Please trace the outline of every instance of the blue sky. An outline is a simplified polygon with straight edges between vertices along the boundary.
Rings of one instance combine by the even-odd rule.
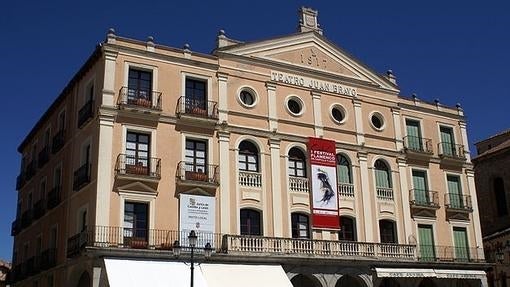
[[[154,36],[156,42],[176,47],[189,43],[192,50],[207,53],[213,49],[218,29],[224,29],[230,38],[251,41],[292,33],[297,28],[297,9],[304,5],[319,10],[319,21],[326,37],[381,74],[391,68],[397,78],[403,97],[415,93],[423,100],[432,101],[437,98],[440,102],[452,106],[460,102],[468,118],[468,136],[472,143],[509,128],[510,66],[510,5],[503,2],[425,1],[257,1],[250,3],[243,1],[139,1],[24,1],[5,1],[0,10],[0,64],[2,68],[0,83],[4,109],[0,114],[4,139],[2,145],[4,152],[0,175],[0,258],[11,260],[10,225],[15,216],[16,197],[15,179],[19,171],[20,157],[16,149],[27,133],[80,67],[97,44],[103,40],[109,27],[114,27],[119,35],[140,39]]]

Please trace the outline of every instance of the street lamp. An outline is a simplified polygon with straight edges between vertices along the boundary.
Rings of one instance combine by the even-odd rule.
[[[194,253],[195,249],[200,249],[204,250],[204,254],[205,258],[209,258],[211,256],[212,252],[212,247],[211,245],[208,241],[203,248],[199,247],[196,247],[198,236],[197,238],[196,232],[193,230],[189,233],[188,238],[188,244],[191,251],[190,254],[190,268],[191,272],[190,277],[190,287],[194,287]],[[173,245],[173,252],[176,257],[180,256],[182,247],[180,245],[178,240],[176,240]]]

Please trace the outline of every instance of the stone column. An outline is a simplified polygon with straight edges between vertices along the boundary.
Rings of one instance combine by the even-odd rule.
[[[96,206],[95,221],[94,225],[99,226],[110,226],[109,216],[110,214],[110,195],[112,191],[112,170],[111,165],[113,158],[112,152],[113,142],[113,135],[114,115],[99,114],[99,132],[97,166],[97,195]]]
[[[364,215],[365,237],[365,242],[374,242],[375,238],[373,230],[374,224],[374,218],[372,212],[373,211],[372,204],[373,197],[372,195],[369,179],[369,173],[367,159],[367,152],[358,152],[358,158],[360,169],[361,184],[361,188],[362,202]]]
[[[218,102],[219,122],[221,123],[228,120],[228,98],[227,85],[228,75],[223,73],[217,73],[218,83]]]
[[[397,163],[399,168],[400,182],[400,186],[402,201],[403,219],[404,233],[406,237],[404,243],[409,244],[408,240],[409,236],[413,234],[413,226],[411,214],[410,210],[409,197],[409,190],[407,174],[407,164],[405,158],[397,158]]]
[[[269,139],[270,152],[271,162],[271,176],[272,204],[274,235],[275,237],[279,237],[283,236],[283,216],[281,211],[282,209],[281,179],[280,154],[280,139]]]
[[[277,103],[276,102],[276,86],[274,83],[270,82],[266,82],[266,87],[268,99],[268,112],[269,130],[272,131],[276,131],[278,128],[278,122],[276,110]]]
[[[357,99],[353,99],[353,103],[355,114],[355,120],[356,132],[357,144],[359,145],[363,145],[365,141],[364,134],[363,122],[361,106],[361,102]]]
[[[115,93],[115,80],[116,64],[117,52],[111,51],[105,49],[105,71],[103,88],[102,93],[102,105],[111,107],[115,105],[114,101]]]
[[[471,161],[469,145],[468,138],[467,139],[466,122],[464,121],[459,121],[460,132],[461,132],[462,143],[464,147],[465,155],[467,162],[469,162]]]
[[[403,149],[403,139],[400,113],[400,109],[398,108],[392,108],[392,112],[394,125],[395,131],[395,138],[396,150],[399,151]]]
[[[481,248],[483,247],[482,234],[480,222],[480,218],[477,200],[476,189],[475,185],[474,172],[472,169],[466,169],[465,171],[468,184],[469,195],[471,196],[472,206],[473,207],[472,218],[473,229],[475,233],[476,247]],[[480,252],[479,256],[482,256],[482,260],[484,255],[483,252]]]
[[[321,96],[320,94],[313,91],[311,92],[313,104],[314,124],[314,129],[316,138],[317,137],[323,137],[323,125],[322,121],[321,100]]]
[[[230,143],[230,132],[220,131],[218,133],[219,148],[220,170],[220,185],[219,189],[220,199],[220,232],[224,234],[228,234],[232,233],[230,229],[231,229],[231,214],[230,209],[231,205],[230,194],[230,176],[231,172],[230,167],[229,147]]]

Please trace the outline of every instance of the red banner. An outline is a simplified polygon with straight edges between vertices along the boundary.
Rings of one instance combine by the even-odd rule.
[[[326,140],[318,138],[309,138],[308,147],[310,157],[311,169],[311,183],[312,191],[311,196],[313,220],[313,228],[336,229],[340,229],[340,224],[338,210],[337,176],[336,173],[336,145],[334,141]]]

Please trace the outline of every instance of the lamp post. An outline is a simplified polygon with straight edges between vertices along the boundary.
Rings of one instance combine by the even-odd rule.
[[[203,249],[204,251],[204,255],[207,259],[211,256],[212,252],[212,248],[210,242],[206,243],[204,247],[196,247],[198,236],[197,238],[196,232],[193,230],[189,233],[188,238],[188,246],[190,250],[190,287],[194,287],[194,263],[195,265],[194,259],[195,261],[194,255],[195,249]],[[183,246],[180,246],[179,241],[175,241],[173,245],[173,253],[177,258],[180,254]]]

